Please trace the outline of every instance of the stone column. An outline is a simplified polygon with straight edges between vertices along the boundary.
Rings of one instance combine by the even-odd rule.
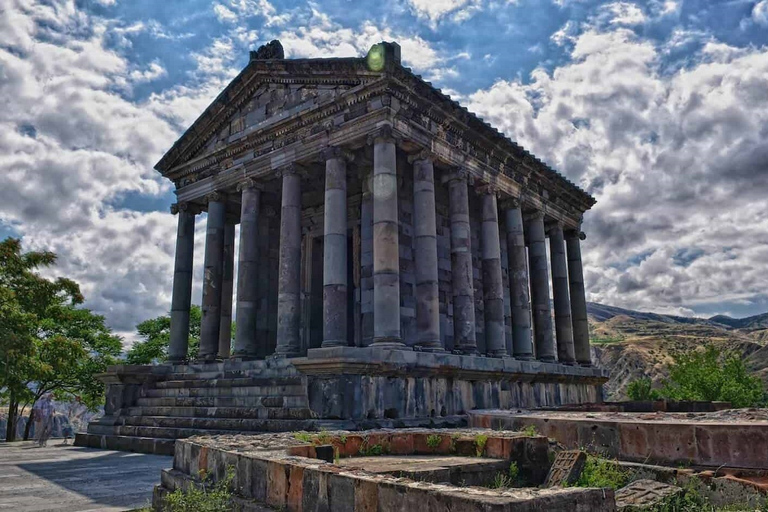
[[[395,141],[391,134],[391,127],[385,125],[372,139],[374,147],[373,192],[373,271],[374,289],[373,293],[374,323],[374,346],[402,348],[400,325],[399,251],[396,152]]]
[[[582,263],[580,245],[580,241],[585,238],[584,234],[577,231],[569,231],[566,238],[570,295],[573,326],[573,335],[576,361],[583,366],[591,366],[590,341]]]
[[[204,265],[204,279],[203,286],[201,336],[199,354],[199,359],[203,361],[212,361],[216,359],[218,352],[221,317],[222,280],[225,224],[225,212],[226,208],[224,199],[218,192],[208,195],[208,212],[206,241]]]
[[[487,354],[494,357],[502,357],[507,355],[505,335],[504,312],[504,298],[501,264],[501,254],[499,232],[498,212],[496,191],[489,186],[482,193],[482,264],[483,278],[485,330]]]
[[[234,268],[235,224],[231,222],[225,223],[224,238],[224,244],[222,268],[222,288],[221,311],[221,323],[219,333],[219,337],[218,358],[229,358],[231,349],[232,310],[234,279]]]
[[[553,298],[555,314],[555,325],[558,359],[559,363],[572,365],[575,361],[573,332],[572,327],[567,264],[566,258],[564,237],[562,224],[554,223],[549,231],[550,250],[552,271]]]
[[[174,363],[179,363],[187,360],[189,334],[193,265],[195,218],[195,209],[190,205],[184,203],[171,206],[171,212],[178,215],[178,223],[171,311],[170,340],[167,362]]]
[[[288,165],[279,171],[282,178],[282,195],[279,260],[277,327],[277,343],[275,354],[279,356],[290,357],[299,355],[300,349],[300,338],[299,333],[300,323],[301,227],[301,197],[300,178],[294,165]]]
[[[324,232],[323,303],[323,338],[322,347],[348,346],[347,321],[347,208],[346,159],[343,151],[339,148],[329,148],[323,153],[326,161],[324,215]]]
[[[550,303],[548,266],[546,250],[546,238],[543,218],[544,212],[536,212],[527,218],[527,227],[529,263],[531,283],[531,292],[536,350],[537,358],[542,361],[555,362],[555,356]]]
[[[522,214],[519,201],[513,198],[506,206],[506,223],[509,270],[513,348],[513,356],[518,359],[525,360],[533,359],[533,353],[529,288],[529,276]]]
[[[417,345],[424,351],[444,351],[440,335],[437,242],[434,173],[433,161],[425,151],[413,158],[414,174],[413,207],[415,281]]]
[[[257,312],[259,296],[258,283],[259,262],[258,239],[258,224],[261,191],[258,185],[252,180],[248,179],[237,186],[241,193],[241,210],[237,297],[236,313],[237,323],[235,338],[234,357],[241,358],[255,358],[257,353]]]
[[[467,173],[462,171],[451,174],[448,179],[449,184],[452,269],[454,344],[455,349],[465,354],[477,354],[472,258],[467,179]]]

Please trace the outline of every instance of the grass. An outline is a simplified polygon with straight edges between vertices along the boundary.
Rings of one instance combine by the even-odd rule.
[[[488,438],[488,436],[483,434],[478,434],[475,436],[476,456],[480,457],[483,455]]]
[[[493,489],[503,489],[518,486],[520,482],[519,477],[519,469],[516,462],[512,460],[508,472],[506,473],[501,472],[497,473],[489,487]]]
[[[234,467],[228,466],[224,480],[214,483],[210,480],[210,476],[204,478],[200,484],[191,486],[185,491],[178,489],[166,496],[163,503],[163,512],[223,512],[233,510],[234,506],[234,498],[232,487],[235,471]]]
[[[427,437],[426,442],[428,447],[433,449],[434,450],[435,449],[441,444],[442,440],[442,436],[436,434],[432,434]]]
[[[384,453],[384,449],[382,445],[378,444],[372,445],[370,446],[365,443],[360,447],[359,453],[363,456],[379,456]]]
[[[595,337],[590,339],[590,343],[600,345],[604,345],[621,343],[626,340],[624,336],[605,336],[603,337]]]

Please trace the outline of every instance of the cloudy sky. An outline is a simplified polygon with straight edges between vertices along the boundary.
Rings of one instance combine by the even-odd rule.
[[[249,50],[278,37],[289,57],[362,56],[375,41],[396,40],[401,44],[404,63],[595,195],[599,203],[586,217],[585,265],[589,299],[617,306],[678,314],[708,316],[719,312],[741,317],[768,310],[768,0],[653,0],[648,2],[573,0],[333,0],[306,3],[299,0],[0,0],[0,236],[20,236],[28,249],[47,248],[60,254],[56,271],[80,282],[90,308],[106,316],[114,330],[127,334],[141,320],[164,313],[169,309],[176,221],[167,211],[175,196],[152,166],[247,61]],[[203,247],[199,244],[195,258],[200,268]]]

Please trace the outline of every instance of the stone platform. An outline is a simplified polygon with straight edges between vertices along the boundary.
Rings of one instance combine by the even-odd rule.
[[[357,429],[426,426],[460,426],[466,423],[466,412],[476,409],[503,409],[560,405],[602,401],[602,385],[608,376],[605,370],[532,361],[374,348],[339,347],[309,350],[306,358],[278,358],[244,362],[230,361],[208,364],[145,366],[114,366],[101,377],[108,385],[105,416],[89,425],[88,434],[77,434],[76,445],[165,454],[172,453],[175,439],[199,435],[213,435],[237,432],[273,432],[328,429]]]
[[[229,467],[235,468],[233,485],[239,506],[245,511],[263,511],[264,505],[289,512],[365,511],[394,512],[417,510],[477,512],[531,512],[545,510],[553,512],[606,512],[616,510],[612,489],[568,488],[541,489],[534,487],[493,489],[474,486],[472,482],[456,485],[400,477],[380,471],[387,465],[392,469],[393,456],[403,465],[408,458],[441,460],[437,465],[446,465],[451,456],[457,461],[453,469],[473,472],[462,451],[470,446],[475,461],[485,460],[491,465],[503,466],[506,471],[514,461],[524,479],[542,483],[549,464],[549,442],[544,436],[530,436],[517,432],[470,429],[404,429],[355,432],[344,431],[324,432],[315,435],[269,434],[244,436],[195,437],[176,443],[173,469],[163,471],[153,499],[155,510],[159,510],[167,493],[200,485],[200,475],[214,482],[224,478]],[[334,447],[337,463],[324,462],[316,458],[321,446]],[[389,454],[381,458],[380,469],[371,471],[372,451]]]
[[[677,413],[661,412],[651,413],[528,411],[491,410],[469,412],[469,424],[474,427],[520,430],[533,425],[539,433],[556,440],[567,448],[584,449],[627,461],[715,468],[742,468],[763,469],[768,466],[768,419],[765,414],[748,411],[720,411],[708,413]]]

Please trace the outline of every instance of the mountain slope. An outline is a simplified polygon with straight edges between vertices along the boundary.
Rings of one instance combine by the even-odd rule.
[[[628,310],[596,303],[588,303],[588,310],[593,356],[593,361],[611,371],[611,377],[605,388],[607,400],[625,399],[626,386],[633,380],[648,377],[658,383],[667,376],[667,367],[672,361],[674,352],[691,350],[706,344],[715,344],[726,350],[734,350],[744,358],[748,368],[768,383],[768,348],[765,343],[768,338],[768,329],[761,327],[763,321],[768,321],[768,314],[742,319],[722,320],[729,317],[716,317],[709,319],[680,317]]]

